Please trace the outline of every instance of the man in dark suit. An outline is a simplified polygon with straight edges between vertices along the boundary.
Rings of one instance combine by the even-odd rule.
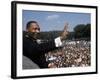
[[[26,26],[26,28],[27,32],[31,32],[35,34],[34,35],[32,38],[31,36],[27,34],[23,36],[23,55],[29,58],[41,68],[46,68],[50,67],[50,63],[48,67],[48,62],[46,62],[45,53],[46,53],[55,49],[56,49],[62,45],[62,42],[61,41],[65,38],[68,33],[66,30],[66,25],[64,29],[64,30],[61,35],[61,36],[58,37],[53,40],[45,42],[42,43],[40,39],[39,41],[37,38],[40,31],[40,28],[37,22],[35,21],[29,21]]]

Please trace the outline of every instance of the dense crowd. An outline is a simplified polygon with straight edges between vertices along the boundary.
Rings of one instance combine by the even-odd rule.
[[[80,40],[82,41],[64,41],[63,43],[64,45],[60,48],[59,48],[56,50],[49,52],[44,56],[46,56],[46,60],[50,63],[54,64],[55,66],[52,67],[56,67],[58,68],[63,67],[84,67],[92,65],[91,64],[91,52],[90,47],[91,49],[90,42],[91,41]]]

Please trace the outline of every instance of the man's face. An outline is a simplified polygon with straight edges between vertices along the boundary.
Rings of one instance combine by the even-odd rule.
[[[40,31],[40,29],[37,23],[31,23],[29,28],[26,30],[29,32],[39,33]]]
[[[38,38],[40,34],[38,33],[40,33],[40,29],[37,23],[31,23],[29,29],[28,27],[27,31],[32,33],[32,37],[35,39],[39,39]]]

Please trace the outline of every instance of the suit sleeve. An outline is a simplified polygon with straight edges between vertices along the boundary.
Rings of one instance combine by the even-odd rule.
[[[24,53],[24,56],[26,52],[26,56],[28,52],[28,55],[33,55],[31,54],[35,55],[39,55],[40,53],[40,55],[48,52],[52,50],[57,49],[57,47],[55,45],[55,41],[53,40],[49,41],[45,43],[38,44],[37,42],[34,42],[28,39],[25,39],[23,42],[23,47],[24,51],[23,49]]]

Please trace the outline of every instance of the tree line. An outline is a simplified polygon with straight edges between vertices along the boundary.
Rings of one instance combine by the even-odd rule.
[[[83,24],[81,24],[77,25],[74,29],[74,34],[75,38],[90,38],[91,36],[91,24],[85,24],[87,25]]]
[[[69,34],[66,39],[73,40],[71,39],[76,39],[74,40],[79,39],[86,39],[90,40],[91,36],[91,24],[79,24],[75,26],[73,32],[69,32]],[[62,31],[44,31],[46,32],[41,32],[39,36],[41,39],[47,39],[48,40],[53,39],[61,35]],[[25,30],[23,34],[25,35],[26,31]]]

